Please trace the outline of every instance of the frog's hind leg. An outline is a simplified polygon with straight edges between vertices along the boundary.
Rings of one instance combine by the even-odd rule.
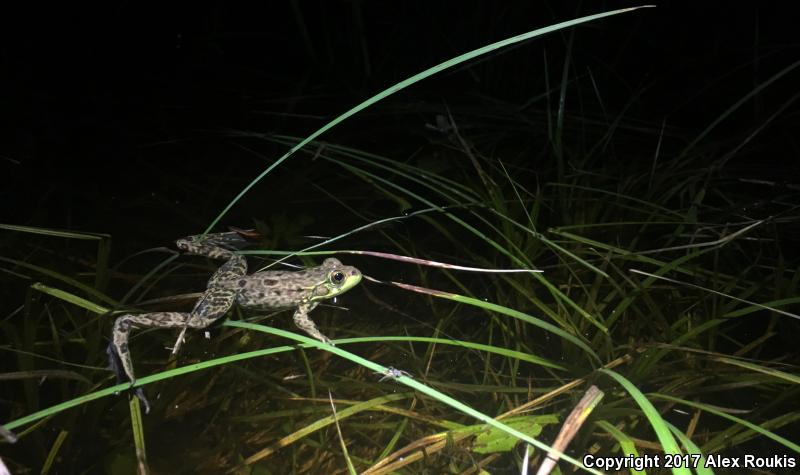
[[[131,330],[135,328],[145,328],[149,327],[166,328],[170,328],[181,327],[190,323],[190,313],[182,312],[159,312],[157,313],[133,314],[126,314],[122,315],[116,319],[113,326],[112,339],[111,345],[113,346],[119,359],[124,373],[131,382],[135,382],[135,377],[128,342]],[[115,365],[116,361],[111,361],[112,369]]]
[[[204,294],[191,313],[181,312],[164,312],[140,314],[126,314],[117,318],[113,326],[112,339],[109,350],[110,366],[116,372],[118,379],[122,379],[122,372],[132,382],[136,381],[129,346],[129,337],[132,329],[149,327],[164,328],[191,328],[200,329],[208,327],[211,323],[225,315],[233,304],[236,295],[234,291],[220,288],[209,288]],[[147,405],[147,401],[139,388],[136,395]]]
[[[225,315],[235,302],[237,291],[233,289],[220,286],[220,282],[242,278],[247,275],[247,262],[243,255],[232,254],[229,260],[222,265],[210,278],[207,285],[207,289],[196,304],[189,317],[188,322],[185,326],[192,328],[203,328]]]
[[[191,323],[184,326],[173,348],[173,354],[177,353],[179,349],[187,328],[201,324],[196,321],[205,322],[205,326],[224,315],[234,303],[237,292],[219,285],[222,281],[239,279],[247,276],[247,263],[245,257],[221,246],[245,242],[244,238],[236,232],[213,234],[202,236],[190,236],[176,242],[178,247],[190,253],[217,259],[226,259],[225,263],[214,273],[208,282],[206,291],[193,309],[190,319]]]
[[[129,348],[129,340],[130,332],[133,328],[154,327],[162,328],[179,327],[190,324],[190,314],[183,312],[160,312],[156,313],[136,314],[124,314],[116,319],[113,327],[112,340],[107,350],[111,369],[116,373],[118,381],[122,381],[127,377],[133,384],[136,380]],[[145,404],[145,411],[149,412],[149,404],[141,388],[135,388],[136,396]]]

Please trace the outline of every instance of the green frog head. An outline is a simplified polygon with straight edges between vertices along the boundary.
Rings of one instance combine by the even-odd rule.
[[[346,292],[360,283],[362,276],[359,270],[354,267],[344,265],[338,260],[334,258],[327,258],[319,268],[321,279],[317,282],[309,299],[311,302],[331,299]]]

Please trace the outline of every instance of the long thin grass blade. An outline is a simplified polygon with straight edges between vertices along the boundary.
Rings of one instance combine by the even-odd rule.
[[[340,123],[374,104],[420,81],[452,67],[504,47],[573,26],[632,11],[642,8],[654,7],[654,5],[631,7],[587,16],[559,23],[518,35],[474,50],[455,57],[412,76],[384,90],[352,108],[326,124],[293,147],[243,188],[208,226],[204,233],[210,232],[217,224],[222,217],[256,184],[289,157],[312,141]]]

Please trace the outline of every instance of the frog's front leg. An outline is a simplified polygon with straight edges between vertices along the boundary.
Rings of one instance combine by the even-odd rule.
[[[318,330],[314,322],[308,317],[308,313],[317,306],[317,302],[308,302],[300,304],[294,314],[293,319],[296,326],[314,338],[328,344],[335,345],[332,341]]]

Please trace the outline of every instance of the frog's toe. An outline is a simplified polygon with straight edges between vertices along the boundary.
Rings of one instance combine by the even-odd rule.
[[[145,395],[143,389],[140,387],[136,387],[138,388],[134,388],[134,393],[139,400],[141,401],[144,406],[145,410],[145,414],[149,414],[150,410],[151,407],[149,402]]]

